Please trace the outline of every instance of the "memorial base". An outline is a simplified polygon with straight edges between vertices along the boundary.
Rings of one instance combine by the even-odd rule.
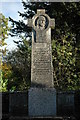
[[[38,116],[56,116],[56,90],[53,88],[30,88],[28,92],[28,112],[29,116],[35,116],[33,117]]]

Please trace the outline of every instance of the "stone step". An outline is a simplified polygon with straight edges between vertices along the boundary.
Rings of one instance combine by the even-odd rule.
[[[50,117],[51,116],[47,117],[35,117],[21,116],[13,116],[5,115],[7,116],[2,116],[4,117],[0,120],[78,120],[73,116],[62,116]]]
[[[9,120],[64,120],[63,117],[10,117]]]

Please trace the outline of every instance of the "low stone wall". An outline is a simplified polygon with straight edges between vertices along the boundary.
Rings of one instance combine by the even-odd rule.
[[[60,116],[69,116],[74,115],[74,108],[75,110],[74,102],[74,98],[75,92],[74,91],[60,92],[62,91],[58,92],[57,93],[57,115]]]
[[[2,95],[2,114],[1,118],[6,118],[4,119],[3,120],[7,119],[5,120],[8,120],[9,116],[9,92],[3,92]]]
[[[5,93],[2,93],[2,109],[3,115],[6,114],[8,114],[10,116],[28,116],[28,93],[27,91],[25,92],[14,92],[10,93],[12,92],[8,93],[9,92]],[[80,118],[80,91],[66,91],[68,92],[57,91],[56,99],[57,101],[56,100],[57,106],[56,104],[57,108],[56,108],[57,110],[57,116],[77,116],[75,117]]]
[[[11,116],[27,116],[28,114],[28,92],[12,92],[14,93],[9,93],[9,112]]]
[[[3,92],[2,95],[2,113],[4,114],[8,114],[9,112],[9,92]]]
[[[75,91],[74,100],[74,108],[75,106],[74,111],[75,115],[77,119],[78,120],[80,120],[80,91]]]

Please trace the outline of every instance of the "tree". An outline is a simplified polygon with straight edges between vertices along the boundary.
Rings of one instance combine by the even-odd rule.
[[[76,57],[75,59],[76,52],[76,48],[73,48],[73,45],[74,43],[72,38],[68,38],[68,36],[63,36],[63,38],[59,41],[55,40],[55,42],[53,39],[52,43],[53,59],[54,75],[55,86],[56,88],[62,90],[60,89],[67,90],[73,90],[78,89],[80,88],[79,84],[79,80],[77,75],[75,65],[76,67]]]
[[[55,18],[56,20],[56,26],[55,31],[51,31],[53,32],[52,35],[52,36],[56,36],[54,37],[59,38],[60,36],[61,35],[66,33],[67,32],[71,32],[75,34],[73,35],[77,34],[79,37],[80,31],[79,33],[80,26],[79,28],[80,22],[79,23],[80,19],[80,13],[79,15],[80,2],[78,3],[63,3],[65,2],[58,3],[54,2],[56,3],[44,2],[42,3],[38,2],[40,3],[36,2],[38,3],[32,2],[33,3],[29,2],[22,2],[24,7],[25,11],[24,13],[18,12],[21,17],[25,19],[30,18],[31,18],[36,14],[36,10],[39,9],[43,8],[46,9],[46,13],[52,18]],[[17,35],[19,35],[20,37],[21,33],[22,33],[26,34],[23,36],[28,37],[32,34],[30,34],[31,30],[23,21],[24,20],[14,21],[14,20],[10,18],[11,23],[12,21],[12,26],[13,26],[11,30],[12,33],[11,34],[12,36]],[[77,20],[77,24],[76,22]]]
[[[8,91],[9,90],[8,85],[12,75],[12,66],[11,68],[10,64],[8,64],[5,62],[3,62],[2,67],[2,91]]]
[[[80,11],[79,13],[80,6],[80,2],[76,3],[63,3],[65,2],[58,3],[42,2],[44,3],[36,2],[38,3],[24,2],[22,1],[25,11],[24,13],[18,12],[20,16],[25,19],[30,18],[32,18],[35,13],[36,15],[36,10],[39,9],[46,9],[46,13],[52,18],[55,18],[56,22],[56,25],[55,30],[52,30],[52,44],[53,60],[54,72],[55,86],[59,89],[80,89],[79,84],[80,86],[79,78],[80,80],[80,73],[78,70],[78,65],[75,64],[79,62],[76,61],[77,54],[79,50],[78,43],[79,43],[80,31]],[[29,37],[31,41],[31,29],[22,21],[14,21],[11,17],[10,20],[12,23],[11,35],[14,36],[18,35],[20,37],[24,32],[24,37],[28,38]],[[56,67],[58,64],[58,68]],[[79,59],[80,57],[80,56],[78,57]],[[30,46],[31,48],[31,43]],[[66,71],[66,75],[65,73]]]
[[[7,79],[3,79],[5,77],[3,76],[3,72],[5,69],[3,70],[4,67],[3,66],[4,66],[4,63],[3,62],[5,61],[3,59],[6,54],[6,48],[5,45],[8,45],[6,44],[5,39],[8,37],[8,32],[11,29],[8,27],[8,18],[5,18],[5,16],[2,13],[0,13],[0,22],[1,24],[0,24],[0,82],[1,82],[1,85],[0,85],[0,92],[2,90],[2,91],[6,91],[8,89],[6,87],[7,86],[7,83],[8,82]],[[6,67],[7,68],[7,66]],[[3,48],[4,47],[4,48]],[[2,61],[3,61],[3,62]]]
[[[17,50],[16,50],[9,52],[7,56],[8,63],[8,65],[9,63],[12,68],[12,74],[9,81],[8,87],[9,91],[14,91],[14,90],[18,91],[27,90],[29,88],[30,84],[30,79],[31,65],[31,47],[30,49],[29,44],[24,38],[20,38],[23,39],[23,44],[18,44],[17,42],[18,46]]]

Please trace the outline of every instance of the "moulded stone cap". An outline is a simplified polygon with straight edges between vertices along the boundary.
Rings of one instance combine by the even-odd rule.
[[[50,19],[50,26],[53,30],[55,26],[55,19],[53,18],[54,19]]]
[[[37,9],[37,14],[45,14],[45,9]]]
[[[33,23],[32,19],[28,19],[27,22],[27,26],[32,27],[32,21]]]

